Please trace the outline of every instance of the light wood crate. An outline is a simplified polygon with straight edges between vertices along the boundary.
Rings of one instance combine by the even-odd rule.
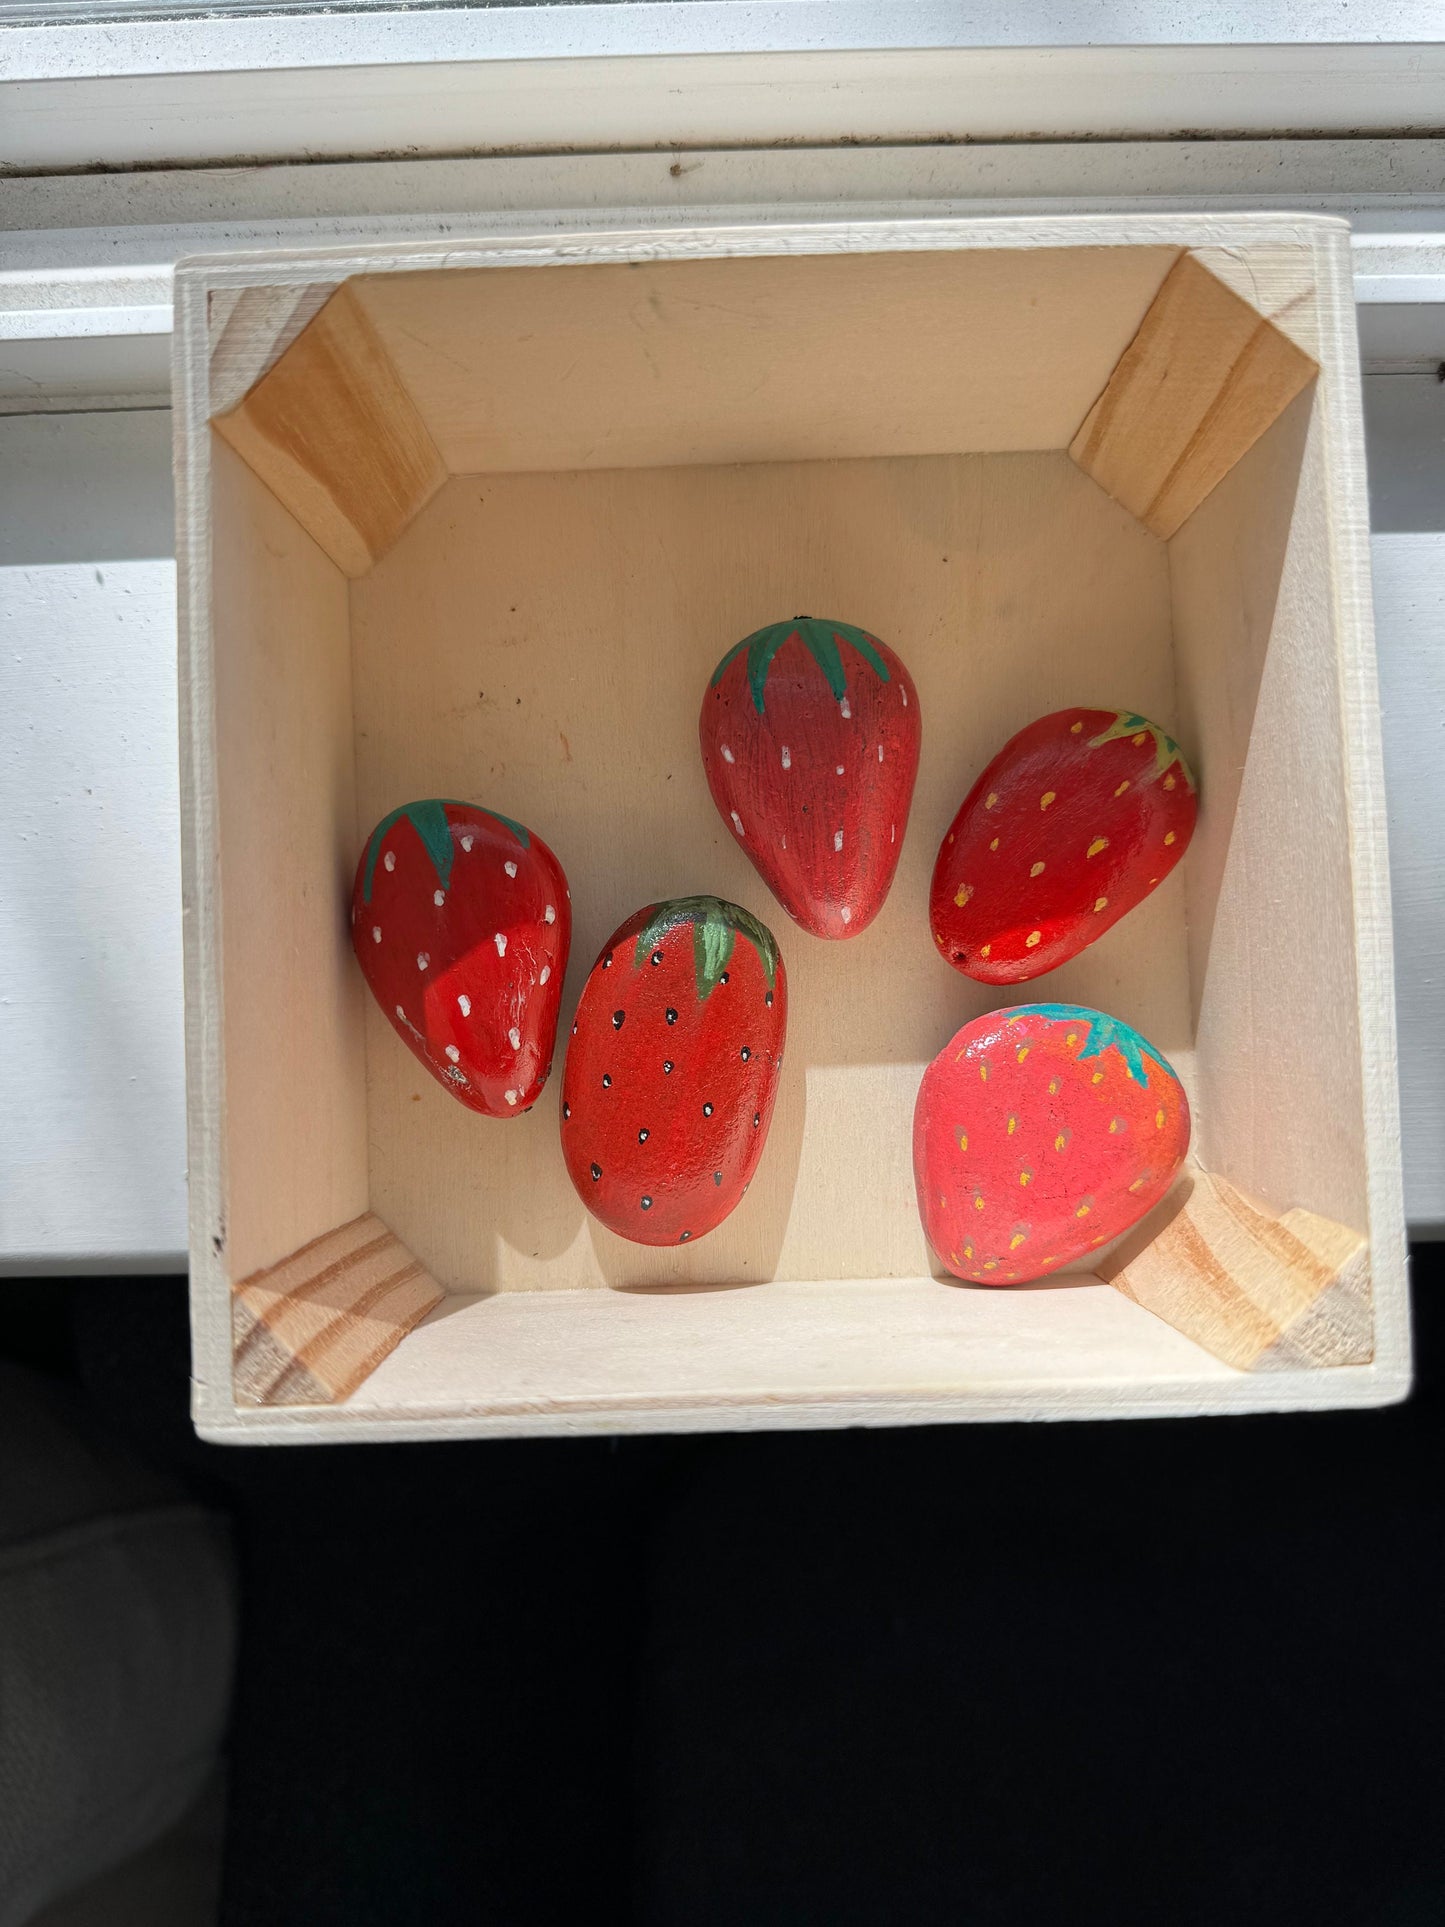
[[[1410,1382],[1388,901],[1348,231],[1327,219],[1254,214],[696,228],[193,260],[176,274],[194,1414],[205,1437],[262,1442],[1195,1413],[1382,1404]],[[561,1065],[532,1114],[503,1124],[469,1115],[423,1074],[370,1003],[347,940],[349,881],[369,826],[399,802],[436,793],[473,799],[534,825],[568,869],[576,924],[558,1050],[597,948],[634,907],[697,890],[736,898],[776,929],[790,970],[791,1034],[769,1149],[748,1199],[718,1232],[685,1251],[629,1246],[589,1219],[567,1181],[556,1137]],[[1098,1005],[1140,1027],[1180,1070],[1196,1119],[1190,1170],[1163,1212],[1087,1272],[1011,1291],[967,1289],[936,1275],[914,1208],[909,1122],[921,1068],[968,1017],[1030,996]],[[822,610],[881,632],[909,661],[924,712],[922,763],[902,861],[887,909],[859,940],[825,945],[791,927],[711,808],[695,742],[705,678],[735,638],[793,608]],[[1013,995],[967,982],[933,953],[925,901],[936,842],[986,757],[1032,716],[1071,703],[1142,710],[1179,736],[1201,779],[1202,816],[1187,860],[1145,904],[1066,968]]]

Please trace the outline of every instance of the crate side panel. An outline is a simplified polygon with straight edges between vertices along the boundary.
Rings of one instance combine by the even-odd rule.
[[[1305,392],[1226,477],[1168,545],[1184,742],[1197,757],[1201,784],[1201,822],[1186,863],[1192,991],[1196,1015],[1196,1073],[1202,1104],[1197,1150],[1204,1165],[1281,1211],[1298,1205],[1363,1231],[1369,1222],[1351,861],[1323,452],[1318,411]]]
[[[356,811],[347,583],[337,568],[232,450],[213,436],[213,628],[215,663],[228,1188],[227,1263],[232,1280],[261,1269],[367,1209],[364,990],[350,953],[347,911],[355,853]]]
[[[448,1289],[533,1289],[614,1283],[914,1276],[929,1269],[911,1174],[911,1113],[920,1070],[966,1019],[1015,997],[971,983],[938,959],[922,908],[938,843],[977,771],[1008,736],[1036,715],[1071,702],[1129,704],[1173,727],[1173,672],[1164,548],[1060,453],[454,479],[371,576],[353,586],[361,829],[415,794],[464,795],[531,824],[556,849],[570,876],[575,924],[556,1074],[531,1114],[501,1123],[471,1117],[420,1071],[377,1011],[370,1014],[372,1205]],[[777,932],[791,977],[791,1032],[768,1154],[745,1203],[718,1232],[683,1251],[650,1251],[617,1240],[587,1218],[563,1171],[556,1140],[562,1048],[582,981],[608,934],[639,904],[698,891],[719,892],[753,909]],[[697,753],[697,716],[709,674],[726,647],[765,620],[804,607],[863,623],[893,642],[914,672],[924,717],[921,771],[897,879],[878,922],[849,943],[821,943],[791,926],[714,810]],[[1174,876],[1123,924],[1047,982],[1047,994],[1116,1010],[1151,1037],[1189,1079],[1190,1038],[1182,879]]]
[[[784,460],[1065,447],[1136,331],[1178,250],[1148,245],[794,254],[686,262],[646,261],[365,276],[353,284],[452,473]]]

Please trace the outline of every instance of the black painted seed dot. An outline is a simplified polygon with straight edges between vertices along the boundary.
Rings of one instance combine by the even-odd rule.
[[[692,1235],[690,1231],[685,1231],[680,1234],[680,1242],[685,1242],[689,1240]]]
[[[650,1196],[643,1196],[641,1199],[641,1209],[646,1210],[651,1208],[653,1200]]]
[[[773,1003],[773,993],[770,991],[766,993],[765,1000],[766,1006],[771,1007]]]
[[[611,967],[613,961],[613,957],[612,953],[607,953],[604,957],[602,963],[602,968],[606,969]]]
[[[713,1114],[713,1106],[709,1101],[703,1105],[703,1112],[704,1116],[709,1117]]]
[[[563,1115],[564,1119],[570,1119],[571,1113],[569,1104],[564,1101],[563,1108]]]
[[[665,1013],[667,1023],[670,1025],[675,1024],[678,1018],[678,1012],[672,1008],[668,1008]]]
[[[603,1074],[602,1083],[604,1088],[610,1088],[612,1083],[611,1074]]]
[[[723,971],[720,976],[719,980],[720,984],[726,985],[729,981],[729,974],[727,971]]]
[[[659,949],[653,952],[650,960],[653,967],[660,965],[663,960],[663,952]]]
[[[574,1037],[578,1032],[578,1026],[575,1021],[571,1029],[571,1033]]]
[[[714,1181],[716,1186],[721,1186],[723,1179],[723,1175],[721,1171],[714,1172]]]
[[[601,1167],[594,1161],[590,1167],[590,1173],[594,1182],[599,1181],[602,1174]]]
[[[650,1134],[648,1128],[643,1128],[639,1130],[639,1142],[642,1143],[646,1142]]]
[[[760,1124],[760,1113],[755,1113],[753,1123],[754,1129],[759,1128]]]
[[[665,1060],[663,1066],[664,1073],[671,1073],[674,1067],[672,1060]]]
[[[625,1011],[618,1010],[613,1013],[612,1022],[615,1030],[620,1030],[625,1020]]]
[[[749,1047],[743,1046],[740,1053],[742,1061],[746,1062],[750,1060],[751,1052]]]

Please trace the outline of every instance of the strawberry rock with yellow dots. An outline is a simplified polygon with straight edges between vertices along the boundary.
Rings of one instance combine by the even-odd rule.
[[[1096,1010],[1064,1004],[1033,1004],[996,1011],[966,1024],[924,1072],[914,1116],[914,1165],[920,1214],[929,1243],[952,1275],[973,1283],[1003,1285],[1035,1281],[1087,1257],[1139,1221],[1167,1192],[1189,1148],[1190,1112],[1183,1086],[1163,1055],[1128,1024]]]
[[[1163,881],[1187,850],[1197,815],[1196,784],[1177,744],[1154,723],[1136,713],[1074,708],[1044,716],[1015,735],[992,760],[969,793],[940,846],[931,883],[930,918],[936,948],[956,969],[983,983],[1006,984],[1028,981],[1068,961],[1115,924]]]

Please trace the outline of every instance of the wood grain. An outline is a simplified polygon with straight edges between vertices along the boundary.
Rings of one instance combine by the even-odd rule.
[[[235,408],[214,417],[215,430],[241,456],[333,561],[349,576],[361,575],[394,541],[445,478],[443,462],[371,322],[349,286],[340,287]]]
[[[1098,1269],[1116,1288],[1225,1362],[1240,1369],[1286,1369],[1296,1366],[1327,1367],[1368,1363],[1373,1354],[1368,1252],[1365,1240],[1347,1227],[1297,1207],[1277,1217],[1217,1175],[1201,1171],[1176,1198],[1177,1210],[1162,1227],[1154,1226],[1140,1249],[1127,1244]]]
[[[1280,330],[1188,253],[1173,266],[1134,337],[1070,444],[1070,453],[1083,470],[1162,538],[1172,535],[1317,373],[1317,363]]]
[[[439,1286],[378,1218],[368,1212],[304,1246],[277,1265],[246,1278],[233,1289],[234,1384],[237,1397],[254,1404],[273,1405],[327,1403],[346,1398],[444,1296]]]

